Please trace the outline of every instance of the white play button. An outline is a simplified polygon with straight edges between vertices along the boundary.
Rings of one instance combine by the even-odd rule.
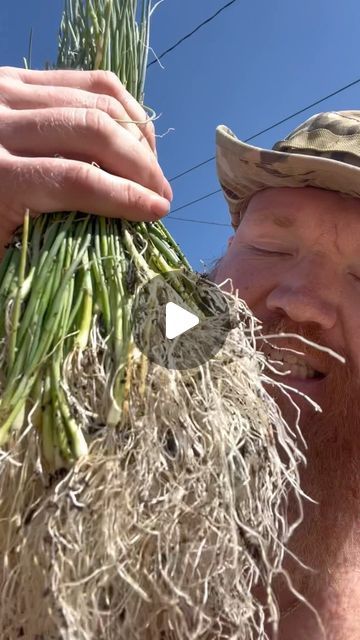
[[[188,370],[200,366],[215,357],[226,341],[226,337],[233,326],[226,295],[220,291],[219,287],[208,279],[188,270],[177,269],[159,274],[143,284],[137,289],[132,316],[132,328],[134,341],[138,349],[153,363],[171,370]]]
[[[168,302],[166,305],[166,339],[173,339],[191,329],[199,323],[199,317],[178,305],[172,302]]]

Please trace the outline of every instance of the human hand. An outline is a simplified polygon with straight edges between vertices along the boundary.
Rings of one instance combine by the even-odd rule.
[[[149,221],[158,219],[167,214],[172,196],[171,188],[157,161],[154,126],[143,109],[125,89],[114,73],[102,71],[53,70],[49,71],[29,70],[12,67],[0,67],[0,242],[7,242],[17,227],[22,224],[25,211],[29,207],[31,215],[55,211],[79,211],[113,217]]]

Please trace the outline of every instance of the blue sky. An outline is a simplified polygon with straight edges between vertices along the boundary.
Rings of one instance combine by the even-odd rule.
[[[215,154],[215,129],[218,124],[227,124],[242,140],[360,77],[359,0],[344,0],[341,4],[332,0],[303,0],[296,2],[285,0],[238,0],[211,23],[163,59],[163,69],[158,65],[151,66],[148,71],[146,101],[161,116],[157,121],[159,159],[166,175],[170,178]],[[27,56],[30,27],[33,28],[32,68],[42,69],[47,61],[56,61],[58,29],[64,0],[18,0],[12,3],[3,1],[0,6],[0,65],[23,67],[23,57]],[[164,0],[153,16],[151,44],[158,55],[220,8],[226,0]],[[183,249],[194,268],[200,270],[225,251],[231,227],[172,220],[171,212],[164,222]],[[255,145],[269,148],[298,124],[314,113],[335,109],[360,109],[360,83],[254,140]],[[215,162],[211,163],[173,182],[174,198],[173,209],[218,189]],[[230,220],[223,197],[219,194],[173,214],[178,217],[228,225]]]

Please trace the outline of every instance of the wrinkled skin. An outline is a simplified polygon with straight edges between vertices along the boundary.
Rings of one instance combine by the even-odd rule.
[[[274,380],[280,379],[311,397],[322,407],[322,413],[316,412],[311,405],[291,392],[301,409],[300,425],[308,447],[306,454],[308,463],[301,473],[303,490],[318,504],[306,500],[304,519],[293,539],[291,548],[316,572],[305,571],[289,558],[286,564],[293,583],[319,611],[329,638],[333,640],[354,640],[360,638],[360,468],[359,408],[360,326],[360,200],[333,192],[312,188],[275,188],[261,191],[252,198],[241,223],[216,271],[214,279],[218,284],[231,277],[234,287],[263,324],[266,333],[295,332],[344,356],[347,362],[343,364],[328,355],[293,340],[282,340],[281,344],[304,352],[303,358],[320,376],[302,380],[297,367],[286,377],[274,374]],[[317,640],[322,637],[314,616],[308,608],[296,605],[296,600],[278,582],[279,595],[283,619],[280,629],[280,640]],[[293,406],[273,389],[288,422],[293,423],[296,416]]]

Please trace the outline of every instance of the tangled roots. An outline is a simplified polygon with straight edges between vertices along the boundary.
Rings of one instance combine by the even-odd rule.
[[[286,517],[287,498],[290,488],[299,498],[297,462],[301,459],[293,438],[276,405],[264,388],[264,357],[255,350],[254,333],[259,329],[247,308],[238,300],[236,306],[241,322],[230,333],[220,354],[201,368],[176,372],[149,363],[145,388],[141,393],[139,381],[143,358],[134,347],[131,360],[129,393],[122,422],[115,428],[101,426],[109,406],[101,358],[94,350],[78,361],[76,374],[67,373],[62,384],[72,394],[82,420],[88,422],[89,456],[79,459],[73,467],[50,476],[41,463],[39,435],[31,425],[31,413],[10,449],[2,451],[0,465],[0,639],[107,640],[201,640],[227,638],[253,640],[266,637],[265,619],[271,619],[276,628],[279,613],[272,587],[274,575],[280,571],[290,529]],[[254,586],[263,585],[268,601],[260,603],[254,594]],[[81,375],[87,381],[82,395],[74,383]]]

